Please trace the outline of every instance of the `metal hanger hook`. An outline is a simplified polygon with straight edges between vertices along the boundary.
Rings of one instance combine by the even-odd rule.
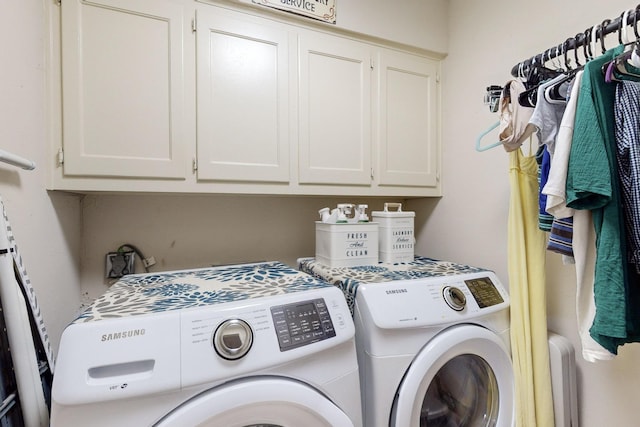
[[[640,9],[640,5],[639,5],[634,9],[633,16],[633,25],[634,33],[636,37],[636,40],[640,39],[640,33],[639,35],[637,24],[638,20],[638,16]]]
[[[606,27],[611,23],[611,19],[606,19],[601,23],[600,28],[600,38],[602,55],[603,54],[607,53],[606,52],[605,42],[604,42],[606,34],[605,33]]]
[[[590,37],[591,29],[586,29],[583,34],[583,53],[585,57],[585,61],[589,61],[592,59],[590,53]]]
[[[562,69],[563,66],[561,61],[560,59],[562,55],[562,43],[555,47],[555,55],[554,59],[556,66],[556,67],[558,70]]]
[[[628,21],[630,10],[625,10],[620,17],[620,21],[618,29],[618,38],[619,44],[624,45],[628,44],[630,41],[628,37],[627,32]]]
[[[578,50],[579,46],[578,43],[578,39],[581,34],[582,33],[579,33],[573,38],[574,42],[574,48],[573,46],[574,52],[574,57],[576,62],[576,66],[579,67],[581,66],[578,56]]]
[[[568,57],[568,50],[567,48],[570,38],[569,38],[565,40],[566,41],[562,44],[563,48],[562,51],[563,49],[564,64],[566,69],[568,70],[572,69],[570,65],[570,60]]]
[[[520,78],[524,78],[524,63],[522,62],[521,61],[518,67],[518,77]]]
[[[596,49],[597,39],[599,28],[600,27],[597,23],[595,26],[591,27],[589,34],[589,51],[590,59],[594,59],[595,57],[595,53]]]

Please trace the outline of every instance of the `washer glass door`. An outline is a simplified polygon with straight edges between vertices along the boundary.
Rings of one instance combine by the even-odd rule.
[[[499,405],[498,400],[499,392],[495,376],[492,369],[484,359],[476,355],[464,354],[453,358],[444,365],[437,373],[429,385],[421,407],[420,416],[420,426],[448,427],[453,426],[496,426]]]
[[[418,354],[409,368],[397,391],[391,414],[391,427],[512,427],[514,417],[514,382],[510,356],[500,338],[492,332],[479,326],[467,325],[459,325],[446,330],[432,339]]]

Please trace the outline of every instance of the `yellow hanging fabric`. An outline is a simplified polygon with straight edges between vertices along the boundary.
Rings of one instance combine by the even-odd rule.
[[[534,156],[524,156],[520,148],[509,153],[510,163],[509,177],[511,189],[510,205],[508,223],[508,269],[511,304],[511,345],[514,368],[515,388],[516,427],[554,427],[554,419],[547,336],[545,276],[545,255],[546,241],[544,232],[538,229],[538,166]]]

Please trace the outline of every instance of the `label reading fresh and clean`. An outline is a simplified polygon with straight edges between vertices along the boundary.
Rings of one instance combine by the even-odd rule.
[[[349,258],[358,257],[369,257],[369,249],[368,245],[369,239],[367,232],[349,232],[346,236],[346,240],[345,257]]]

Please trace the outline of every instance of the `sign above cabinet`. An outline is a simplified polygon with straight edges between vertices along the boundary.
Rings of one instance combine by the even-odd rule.
[[[336,24],[336,0],[251,0],[253,3],[264,6],[285,11],[304,16],[316,19],[333,24]]]

